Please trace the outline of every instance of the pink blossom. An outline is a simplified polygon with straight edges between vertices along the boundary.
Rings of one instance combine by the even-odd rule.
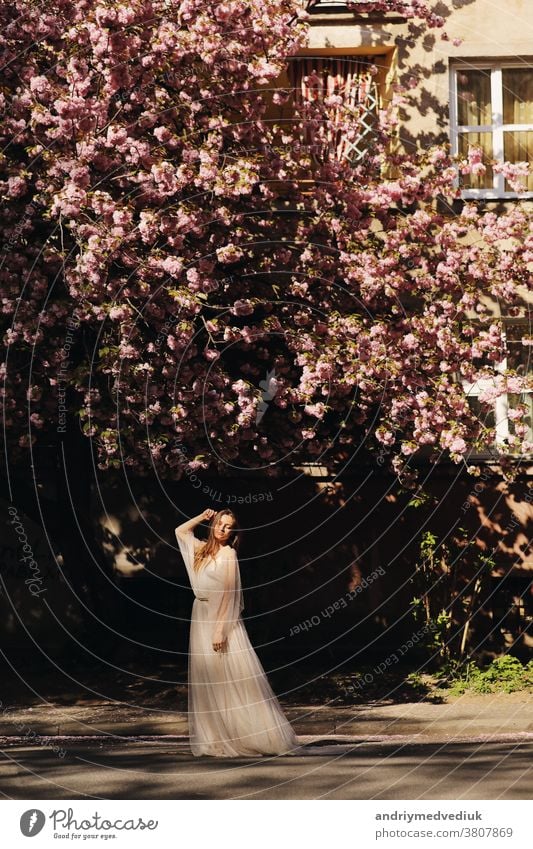
[[[516,375],[498,374],[498,364],[504,353],[499,324],[486,309],[480,293],[499,301],[503,312],[517,308],[519,286],[529,283],[533,250],[530,212],[520,206],[486,214],[472,202],[456,215],[443,215],[435,201],[457,198],[457,169],[480,174],[488,164],[476,147],[462,161],[442,145],[406,151],[391,143],[391,133],[401,133],[399,108],[419,76],[411,70],[379,113],[363,163],[345,161],[336,154],[331,139],[358,140],[358,117],[346,115],[340,91],[326,92],[302,108],[299,122],[272,123],[272,100],[290,109],[284,73],[306,46],[309,28],[301,1],[220,0],[209,15],[198,0],[107,3],[64,0],[40,16],[28,0],[0,7],[3,45],[10,62],[0,97],[3,112],[0,181],[5,202],[0,223],[4,245],[0,297],[4,345],[10,348],[1,387],[10,450],[18,457],[34,439],[49,438],[57,418],[58,376],[69,317],[77,317],[78,359],[69,374],[74,409],[98,456],[99,469],[127,467],[136,473],[178,476],[195,457],[221,475],[234,464],[256,468],[260,459],[271,475],[288,465],[319,456],[335,469],[368,432],[369,447],[386,447],[393,469],[407,486],[414,478],[405,461],[424,444],[446,451],[459,463],[476,427],[461,380],[481,381],[480,401],[487,410],[502,393],[520,393],[526,384]],[[357,11],[396,12],[415,22],[410,38],[444,22],[423,0],[378,0],[357,5]],[[525,182],[525,166],[494,164],[510,185]],[[521,410],[512,410],[514,451],[527,444]],[[260,394],[273,395],[258,438],[257,411]],[[190,459],[179,457],[172,437],[186,442]],[[307,80],[318,96],[320,76],[314,72]],[[32,388],[26,382],[28,349],[32,359]],[[90,340],[98,339],[98,357],[91,356]],[[481,326],[472,331],[471,314],[477,315]],[[28,403],[32,434],[26,434]],[[471,359],[483,357],[482,371]]]
[[[180,257],[168,256],[163,262],[161,267],[162,267],[164,271],[173,277],[179,277],[183,270],[183,261]],[[187,278],[190,279],[188,275],[187,272]]]
[[[231,308],[231,312],[236,315],[251,315],[254,311],[254,306],[252,302],[244,299],[236,300]]]
[[[18,176],[10,177],[7,182],[8,184],[8,193],[10,197],[15,198],[19,197],[25,193],[27,189],[27,185],[26,180]]]
[[[233,244],[229,244],[217,249],[216,252],[217,258],[219,262],[226,264],[235,262],[242,258],[243,252],[239,246]]]

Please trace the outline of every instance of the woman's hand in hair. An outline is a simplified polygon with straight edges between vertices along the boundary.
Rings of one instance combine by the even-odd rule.
[[[203,511],[202,516],[203,520],[209,520],[215,516],[216,512],[216,511],[210,508],[207,508],[207,509]]]

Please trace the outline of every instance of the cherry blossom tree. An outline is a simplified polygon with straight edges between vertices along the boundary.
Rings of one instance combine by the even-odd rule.
[[[531,288],[531,214],[519,204],[497,215],[467,203],[452,215],[451,202],[458,197],[457,176],[486,168],[474,148],[465,160],[454,160],[445,145],[408,153],[391,144],[398,127],[398,108],[409,93],[398,88],[391,107],[381,112],[372,147],[360,163],[328,157],[317,163],[305,142],[309,129],[327,126],[349,136],[357,125],[357,111],[329,98],[297,107],[294,122],[271,119],[276,107],[291,101],[291,91],[278,85],[281,72],[307,42],[308,14],[297,0],[123,0],[11,0],[0,9],[3,62],[0,226],[4,242],[0,272],[5,360],[1,367],[4,424],[9,450],[20,459],[38,440],[61,441],[66,430],[78,426],[95,448],[100,468],[129,466],[135,473],[179,477],[188,469],[209,468],[220,473],[251,467],[273,476],[287,467],[313,459],[336,470],[362,453],[385,452],[403,482],[413,483],[410,460],[423,446],[460,464],[470,448],[491,436],[471,410],[461,381],[486,380],[480,403],[487,412],[499,394],[527,389],[526,377],[496,368],[506,351],[502,327],[484,306],[488,295],[510,311],[518,309],[523,288]],[[382,1],[357,6],[361,11],[398,11],[426,26],[442,28],[444,22],[427,3]],[[533,448],[526,438],[525,407],[517,406],[511,440],[501,459]],[[505,176],[519,186],[525,167],[506,165]]]

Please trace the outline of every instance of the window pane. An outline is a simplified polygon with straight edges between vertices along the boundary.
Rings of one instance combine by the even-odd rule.
[[[532,335],[532,331],[529,325],[521,324],[508,324],[505,329],[508,353],[507,358],[507,365],[508,369],[516,370],[519,375],[533,374],[533,346],[529,344],[523,344],[521,339],[530,339]]]
[[[473,395],[467,395],[467,401],[471,409],[474,414],[486,428],[494,429],[496,423],[495,418],[494,410],[492,409],[487,410],[486,405],[482,406],[477,397]]]
[[[458,70],[456,75],[457,83],[458,109],[458,125],[492,125],[491,87],[490,78],[490,70]]]
[[[528,429],[525,435],[520,437],[522,439],[524,438],[529,441],[533,441],[533,393],[512,394],[508,393],[508,401],[509,409],[515,408],[518,404],[523,405],[527,408],[528,411],[522,422]],[[511,428],[514,434],[514,427]]]
[[[462,188],[467,188],[480,189],[493,187],[493,173],[490,161],[492,158],[492,133],[461,133],[459,136],[459,154],[467,158],[469,146],[475,146],[483,148],[483,163],[486,167],[485,173],[460,175],[461,184]]]
[[[495,432],[496,422],[494,409],[487,410],[486,404],[482,407],[476,395],[467,395],[467,402],[473,414],[479,419],[481,427],[475,447],[476,451],[489,451],[494,450]]]
[[[526,375],[533,376],[533,346],[528,344],[524,345],[521,341],[531,339],[531,328],[529,324],[514,324],[506,323],[507,368],[514,370],[520,375]],[[507,397],[509,409],[513,409],[519,404],[526,406],[528,413],[523,421],[528,430],[523,438],[533,442],[533,395],[530,391],[521,394],[509,393]],[[510,429],[514,434],[514,427],[510,421]]]
[[[507,68],[502,70],[503,90],[503,123],[520,124],[533,123],[533,70],[527,68]]]
[[[504,133],[504,159],[509,162],[530,162],[533,166],[533,131],[514,132],[509,131]],[[520,184],[526,186],[528,191],[533,191],[533,175],[531,172],[527,178],[520,178]],[[513,191],[513,189],[506,180],[506,191]]]

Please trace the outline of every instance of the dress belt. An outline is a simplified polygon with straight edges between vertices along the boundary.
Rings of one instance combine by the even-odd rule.
[[[207,598],[202,598],[195,596],[196,600],[205,601],[209,601],[209,599]]]

